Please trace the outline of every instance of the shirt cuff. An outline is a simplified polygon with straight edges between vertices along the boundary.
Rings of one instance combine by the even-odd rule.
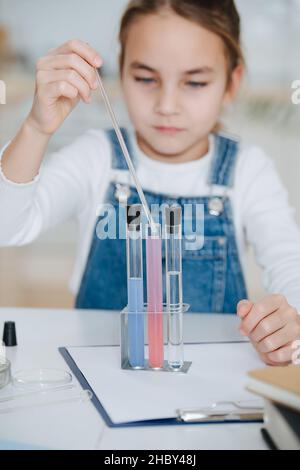
[[[5,183],[10,186],[21,187],[26,187],[31,186],[37,183],[40,178],[40,171],[34,178],[34,179],[26,183],[18,183],[11,180],[7,178],[3,172],[1,164],[2,157],[6,148],[10,145],[11,141],[10,141],[1,149],[0,154],[0,179]]]

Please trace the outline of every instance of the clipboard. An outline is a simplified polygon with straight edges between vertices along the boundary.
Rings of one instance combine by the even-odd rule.
[[[190,426],[210,424],[258,423],[263,421],[263,408],[249,406],[247,414],[245,409],[240,413],[235,409],[236,413],[228,413],[228,409],[223,413],[219,410],[216,414],[214,406],[210,409],[213,413],[209,414],[205,407],[206,415],[201,414],[201,419],[195,419],[195,414],[190,420],[185,418],[191,410],[187,407],[187,409],[178,409],[176,417],[163,418],[159,419],[148,419],[134,420],[118,422],[112,418],[97,394],[85,376],[84,372],[80,370],[76,362],[66,347],[60,347],[59,351],[83,389],[91,391],[92,395],[91,401],[99,414],[107,426],[111,428],[149,427],[150,426],[168,426],[172,425],[181,426]],[[246,343],[243,341],[238,341],[234,342],[226,342],[217,344],[233,344]],[[94,348],[108,348],[108,346],[94,346]],[[198,412],[203,410],[203,408],[198,408],[193,411]],[[135,374],[137,371],[130,371],[129,374]],[[119,350],[119,346],[113,346],[111,347]],[[158,372],[148,372],[148,374],[155,374]],[[236,404],[233,401],[229,403]],[[203,345],[206,343],[198,343]],[[207,343],[211,345],[213,343]]]

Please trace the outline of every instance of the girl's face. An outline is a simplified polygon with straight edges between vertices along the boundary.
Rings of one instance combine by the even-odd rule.
[[[165,161],[180,162],[199,158],[207,152],[208,136],[218,121],[223,105],[231,99],[238,85],[240,76],[233,76],[232,85],[229,90],[227,84],[228,78],[224,44],[218,36],[194,23],[170,12],[141,17],[131,25],[128,33],[122,79],[122,87],[129,114],[136,131],[139,145],[146,154],[153,158]]]

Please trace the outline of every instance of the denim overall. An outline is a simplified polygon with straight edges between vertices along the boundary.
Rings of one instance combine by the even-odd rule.
[[[214,153],[209,174],[210,195],[203,197],[170,197],[166,195],[145,191],[145,196],[150,208],[152,204],[179,204],[183,208],[185,204],[199,204],[204,206],[204,245],[198,249],[187,249],[188,238],[183,237],[182,250],[183,294],[184,302],[190,304],[190,312],[217,313],[235,313],[237,303],[242,299],[247,298],[247,291],[238,253],[230,199],[226,194],[227,189],[233,185],[233,176],[238,153],[238,142],[216,133],[215,138]],[[76,308],[91,309],[107,309],[120,310],[127,305],[126,240],[120,237],[118,215],[116,226],[116,239],[99,239],[96,232],[97,223],[102,218],[101,214],[97,220],[89,254],[75,305]],[[127,204],[140,204],[136,188],[118,184],[112,177],[104,201],[114,206],[118,214],[119,200],[127,191]],[[112,170],[123,170],[128,175],[128,169],[113,128],[106,130],[112,146]],[[122,133],[136,167],[135,157],[131,152],[129,139],[126,129],[122,128]],[[225,189],[222,196],[213,196],[213,188],[217,184]],[[165,273],[165,262],[163,258],[163,280]],[[144,277],[146,272],[144,261]]]

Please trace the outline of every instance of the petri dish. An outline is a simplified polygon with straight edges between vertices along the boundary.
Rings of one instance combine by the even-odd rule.
[[[16,372],[13,377],[12,381],[13,385],[19,388],[30,390],[39,390],[48,389],[70,383],[72,380],[72,375],[68,372],[64,370],[54,369],[49,369],[40,368],[36,369],[21,370]]]
[[[11,380],[11,365],[9,360],[3,357],[0,357],[0,389],[5,387]]]

